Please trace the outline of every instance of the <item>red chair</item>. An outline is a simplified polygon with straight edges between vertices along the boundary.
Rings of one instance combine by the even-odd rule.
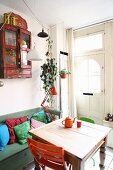
[[[35,165],[38,170],[40,166],[40,168],[44,169],[42,170],[45,170],[45,167],[48,167],[55,170],[66,170],[71,168],[71,166],[72,165],[68,164],[70,166],[66,166],[66,164],[64,160],[64,151],[62,147],[60,147],[53,145],[42,143],[37,141],[30,138],[27,138],[28,145],[30,149],[35,161]]]

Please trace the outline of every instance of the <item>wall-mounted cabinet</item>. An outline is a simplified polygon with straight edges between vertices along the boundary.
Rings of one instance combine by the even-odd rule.
[[[31,45],[31,33],[27,30],[9,24],[5,24],[0,33],[0,78],[30,78],[32,75],[31,70],[32,66],[30,61],[27,61],[27,53],[29,52]]]

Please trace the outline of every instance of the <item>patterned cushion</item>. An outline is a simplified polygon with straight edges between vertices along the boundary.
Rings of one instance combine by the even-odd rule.
[[[46,116],[45,112],[42,110],[42,111],[35,113],[32,115],[32,118],[41,122],[47,123]]]
[[[31,128],[37,128],[41,126],[45,125],[45,123],[39,121],[32,118],[31,121]]]
[[[23,144],[27,142],[26,139],[32,136],[29,134],[30,127],[30,123],[31,122],[27,121],[14,127],[14,130],[16,135],[18,139],[18,142],[21,144]]]
[[[14,126],[15,126],[27,121],[27,116],[24,117],[11,119],[6,119],[6,123],[8,127],[10,135],[10,137],[9,144],[13,144],[13,143],[17,142],[17,139],[14,132],[14,128],[13,130]]]
[[[0,151],[4,149],[4,148],[7,144],[9,140],[9,133],[8,128],[6,124],[0,124]]]

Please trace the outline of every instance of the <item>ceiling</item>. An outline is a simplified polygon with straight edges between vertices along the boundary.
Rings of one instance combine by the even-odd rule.
[[[68,28],[72,28],[70,27],[77,28],[89,25],[100,22],[106,20],[112,19],[113,17],[113,0],[0,0],[0,3],[4,5],[8,6],[20,12],[24,13],[29,16],[33,17],[32,13],[30,11],[23,1],[25,1],[35,15],[38,21],[39,20],[42,26],[43,23],[43,25],[45,24],[49,26],[52,26],[59,23],[63,22],[65,27]]]

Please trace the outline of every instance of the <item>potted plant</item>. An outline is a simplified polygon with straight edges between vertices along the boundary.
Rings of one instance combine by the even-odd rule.
[[[43,88],[45,92],[45,94],[47,97],[47,101],[52,103],[53,99],[52,95],[56,95],[57,93],[55,88],[55,84],[58,73],[57,62],[56,64],[55,58],[52,58],[52,44],[53,42],[50,37],[45,41],[47,41],[47,45],[48,49],[46,53],[46,56],[49,58],[47,58],[45,63],[41,66],[41,72],[40,76],[42,81],[43,81]]]
[[[59,74],[61,78],[66,78],[67,74],[71,74],[71,72],[65,69],[63,69],[59,71]]]

